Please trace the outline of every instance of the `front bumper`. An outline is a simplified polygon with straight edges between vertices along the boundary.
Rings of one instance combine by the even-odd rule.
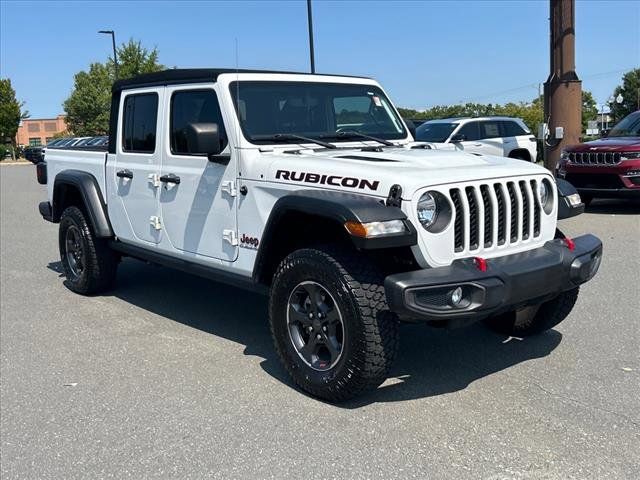
[[[464,321],[477,320],[496,314],[543,302],[556,296],[561,292],[572,289],[589,280],[596,274],[600,264],[602,253],[602,242],[594,235],[584,235],[573,240],[573,251],[560,239],[553,240],[534,250],[486,260],[486,271],[480,271],[474,258],[455,261],[450,266],[389,275],[385,280],[385,289],[389,307],[404,320],[444,321]],[[453,292],[459,288],[457,294],[463,298],[456,304]]]

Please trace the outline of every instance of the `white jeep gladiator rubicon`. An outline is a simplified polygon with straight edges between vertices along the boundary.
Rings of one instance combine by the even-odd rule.
[[[421,322],[436,326],[455,326],[481,319],[500,332],[516,336],[530,335],[552,328],[568,315],[576,301],[580,285],[594,277],[601,260],[602,243],[591,234],[569,239],[557,231],[557,220],[583,212],[584,206],[574,188],[539,166],[512,159],[430,149],[428,144],[417,142],[378,83],[368,78],[243,70],[179,69],[144,75],[114,83],[108,148],[47,148],[45,159],[37,168],[39,182],[47,184],[48,200],[38,206],[45,219],[59,224],[59,249],[68,287],[79,294],[95,294],[113,286],[120,257],[127,256],[172,267],[233,284],[268,292],[270,325],[277,352],[295,383],[311,394],[330,401],[345,400],[382,384],[397,353],[399,322]]]

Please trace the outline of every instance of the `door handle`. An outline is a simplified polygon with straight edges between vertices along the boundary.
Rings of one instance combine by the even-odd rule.
[[[116,172],[116,176],[120,178],[124,178],[131,179],[133,178],[133,172],[127,169],[123,169]]]
[[[160,176],[160,181],[164,183],[180,184],[180,177],[172,173],[164,175]]]

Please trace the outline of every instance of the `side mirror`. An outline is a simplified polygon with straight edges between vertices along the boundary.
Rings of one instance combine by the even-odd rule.
[[[220,135],[219,128],[217,123],[190,123],[186,129],[186,140],[189,151],[193,154],[206,154],[211,161],[216,161],[214,157],[220,155],[226,145]]]
[[[451,143],[458,143],[466,140],[466,136],[462,134],[457,134],[453,136],[452,136],[450,140]]]
[[[416,135],[416,127],[413,121],[408,119],[403,119],[409,131],[414,139],[415,141]]]

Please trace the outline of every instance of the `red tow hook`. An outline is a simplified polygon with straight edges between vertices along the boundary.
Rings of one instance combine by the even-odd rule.
[[[486,272],[487,270],[487,263],[486,259],[479,257],[474,257],[473,261],[478,270],[482,272]]]
[[[575,249],[575,242],[570,238],[566,237],[562,240],[565,245],[570,251],[574,251]]]

